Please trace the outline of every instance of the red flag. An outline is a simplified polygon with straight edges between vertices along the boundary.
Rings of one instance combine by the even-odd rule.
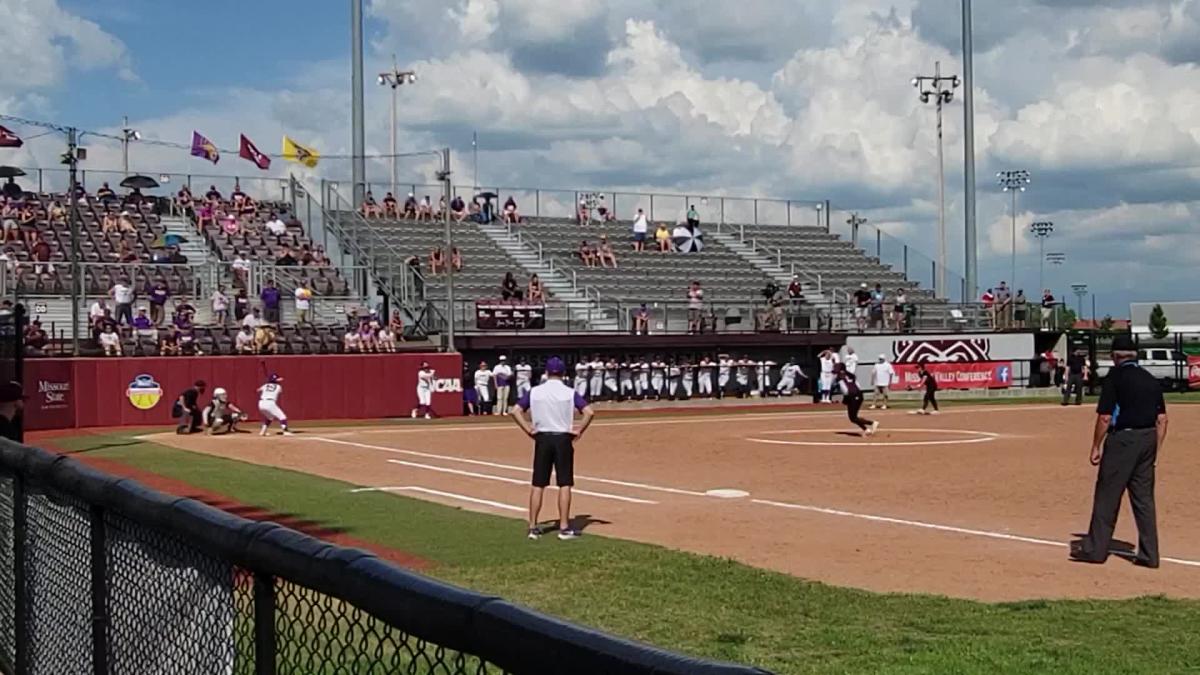
[[[17,148],[22,147],[23,141],[13,132],[4,126],[0,126],[0,147]]]
[[[239,156],[251,161],[261,170],[267,170],[270,166],[270,158],[266,155],[258,150],[254,144],[243,134],[240,137],[240,143]]]

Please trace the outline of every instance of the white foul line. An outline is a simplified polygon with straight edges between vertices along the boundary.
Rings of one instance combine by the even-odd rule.
[[[371,449],[396,454],[440,460],[521,472],[529,472],[530,468],[461,457],[409,450],[322,437],[310,437],[309,440],[317,440],[335,444]],[[619,480],[587,476],[576,474],[575,479],[607,484],[667,493],[703,497],[707,495],[703,492]]]
[[[792,441],[746,437],[747,441],[763,444],[826,447],[846,446],[853,447],[883,447],[957,445],[989,442],[999,438],[1000,434],[985,431],[942,429],[884,428],[883,432],[911,432],[920,433],[974,435],[974,438],[920,441],[885,441],[877,442],[867,438],[857,441]],[[755,432],[764,435],[781,435],[823,433],[832,433],[838,431],[833,429],[799,429],[797,430],[780,430]]]
[[[972,529],[890,517],[859,513],[809,505],[796,504],[766,500],[752,499],[753,503],[795,510],[804,511],[871,521],[967,535],[1057,547],[1069,547],[1069,544],[1063,542],[985,530]],[[1200,567],[1200,561],[1163,557],[1161,561],[1187,566]]]
[[[527,481],[488,474],[479,473],[393,459],[386,460],[393,464],[434,471],[520,485],[528,485]],[[578,494],[632,503],[652,505],[659,504],[657,502],[607,493],[595,492],[573,488],[574,493]]]
[[[525,513],[525,508],[455,493],[447,492],[416,486],[394,486],[388,487],[356,488],[349,492],[353,493],[378,492],[415,492],[487,506],[516,512]]]

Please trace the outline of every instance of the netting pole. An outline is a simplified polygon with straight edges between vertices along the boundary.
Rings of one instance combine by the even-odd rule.
[[[101,507],[94,505],[90,509],[90,542],[92,621],[92,662],[94,675],[108,675],[108,595],[106,561],[106,535],[105,514]]]
[[[27,501],[24,477],[19,473],[14,473],[12,478],[13,482],[13,544],[14,584],[15,675],[28,675],[28,602],[26,590],[25,575],[27,521]]]
[[[264,573],[254,573],[254,643],[255,675],[276,675],[275,606],[275,590],[274,577]]]

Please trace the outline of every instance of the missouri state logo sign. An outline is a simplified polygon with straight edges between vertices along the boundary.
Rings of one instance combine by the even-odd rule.
[[[162,398],[163,390],[150,374],[142,374],[135,377],[126,390],[126,397],[134,407],[140,410],[149,410],[154,408]]]

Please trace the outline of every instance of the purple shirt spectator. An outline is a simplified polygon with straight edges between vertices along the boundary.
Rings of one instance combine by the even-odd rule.
[[[260,297],[265,308],[271,309],[275,309],[279,307],[280,299],[281,295],[279,290],[274,287],[267,287],[262,290]]]
[[[140,314],[133,318],[133,327],[138,330],[150,330],[153,328],[153,324],[149,318],[143,314]]]
[[[149,302],[159,305],[164,305],[167,301],[169,297],[169,292],[167,288],[163,287],[153,287],[148,292],[149,298]]]

